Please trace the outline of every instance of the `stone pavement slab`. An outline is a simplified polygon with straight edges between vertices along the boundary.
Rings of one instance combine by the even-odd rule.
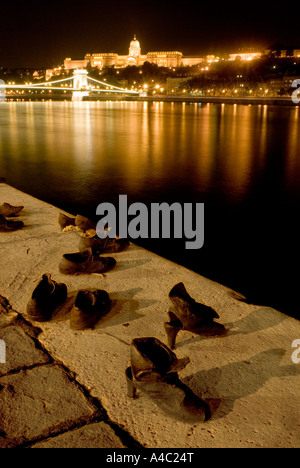
[[[14,370],[15,371],[19,369],[49,362],[49,357],[41,350],[37,349],[36,344],[32,338],[26,333],[20,325],[18,326],[10,326],[0,329],[0,337],[6,344],[6,363],[0,365],[0,376],[4,375]]]
[[[35,438],[49,435],[49,433],[67,428],[75,423],[91,417],[95,410],[88,402],[80,390],[69,380],[68,376],[59,366],[38,366],[36,368],[0,378],[0,412],[1,416],[0,425],[0,433],[4,433],[10,445],[13,441],[24,442]],[[5,445],[5,441],[1,442]]]
[[[33,445],[33,448],[81,448],[86,449],[93,448],[91,449],[104,448],[125,448],[120,440],[109,426],[103,422],[91,424],[82,428],[71,431],[53,438],[49,439],[44,442]]]

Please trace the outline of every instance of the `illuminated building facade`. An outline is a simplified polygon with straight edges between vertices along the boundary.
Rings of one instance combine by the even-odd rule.
[[[89,62],[92,67],[97,67],[100,69],[104,68],[102,67],[107,67],[114,66],[117,62],[118,58],[118,54],[110,53],[97,53],[95,54],[88,54],[85,56],[83,68],[84,68],[89,64]]]
[[[204,59],[203,57],[184,57],[181,51],[161,51],[149,52],[143,56],[140,43],[135,36],[130,43],[128,55],[120,55],[116,53],[100,53],[86,54],[83,60],[73,60],[69,58],[65,59],[64,66],[66,70],[81,69],[85,68],[89,64],[93,67],[97,67],[100,69],[113,66],[119,68],[130,66],[142,66],[146,61],[157,65],[161,67],[169,67],[190,66],[202,63]]]
[[[128,66],[141,66],[147,61],[160,67],[175,68],[183,66],[194,66],[202,64],[201,70],[208,70],[207,64],[224,60],[233,61],[237,60],[248,61],[261,58],[263,55],[274,56],[283,58],[290,57],[300,58],[300,49],[287,50],[283,49],[279,50],[268,49],[262,52],[257,51],[250,49],[229,54],[221,58],[214,55],[208,55],[204,57],[194,56],[184,56],[182,52],[178,51],[155,51],[142,54],[141,44],[134,35],[133,39],[130,43],[128,55],[121,55],[112,52],[94,53],[87,53],[83,59],[75,60],[67,57],[64,61],[64,69],[68,71],[79,69],[84,69],[89,65],[93,67],[98,67],[100,70],[106,67],[124,68]],[[46,75],[47,80],[61,73],[62,67],[47,70]]]
[[[157,51],[159,52],[149,52],[146,56],[146,61],[153,63],[159,66],[160,67],[178,67],[182,65],[182,59],[183,55],[181,52],[175,51],[167,51],[163,52]]]
[[[236,60],[238,58],[242,60],[243,61],[250,61],[254,59],[260,58],[262,55],[262,53],[260,52],[253,52],[249,53],[240,53],[230,54],[229,56],[229,60],[232,61]]]

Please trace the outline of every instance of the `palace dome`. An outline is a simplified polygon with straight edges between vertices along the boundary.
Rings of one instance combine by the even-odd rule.
[[[131,41],[129,51],[129,55],[132,56],[140,56],[141,54],[141,49],[140,42],[136,39],[136,35],[134,35],[134,39]]]

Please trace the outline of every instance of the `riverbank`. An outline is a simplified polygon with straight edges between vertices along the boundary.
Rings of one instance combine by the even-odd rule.
[[[201,103],[205,104],[209,103],[224,104],[230,104],[253,105],[276,105],[291,106],[295,106],[290,98],[271,97],[267,98],[261,97],[247,98],[225,97],[219,96],[221,97],[190,97],[168,96],[161,97],[127,97],[126,101],[156,102],[168,102],[191,103]],[[91,97],[85,100],[93,100]]]
[[[89,102],[104,101],[118,102],[123,101],[148,102],[185,103],[189,104],[194,103],[205,104],[209,103],[222,104],[259,105],[286,106],[297,106],[292,101],[290,97],[213,97],[190,97],[168,96],[159,96],[155,97],[153,96],[143,97],[121,96],[115,96],[111,95],[109,96],[100,96],[92,97],[92,96],[83,98],[83,101]],[[7,101],[51,101],[72,101],[72,96],[66,96],[44,95],[31,96],[33,95],[18,97],[20,96],[11,96],[7,97]]]
[[[274,309],[245,303],[238,293],[134,245],[124,252],[114,255],[117,262],[115,269],[102,276],[82,276],[70,277],[60,274],[58,266],[63,253],[78,251],[79,237],[77,231],[61,232],[58,223],[60,210],[2,183],[0,187],[0,201],[26,206],[20,218],[25,224],[24,229],[15,233],[0,234],[2,265],[0,272],[0,337],[7,345],[7,365],[0,364],[0,446],[44,448],[96,447],[110,448],[127,447],[133,450],[142,447],[158,448],[269,447],[299,447],[300,391],[300,366],[292,362],[292,342],[300,337],[299,322]],[[134,337],[153,336],[166,343],[166,337],[163,325],[170,305],[168,295],[171,288],[182,280],[192,296],[215,309],[228,330],[227,336],[216,338],[205,338],[186,332],[179,333],[176,351],[178,357],[190,356],[190,363],[179,376],[193,391],[210,405],[213,417],[205,423],[187,423],[171,418],[162,407],[142,394],[138,400],[128,399],[124,372],[129,363],[131,342]],[[47,324],[31,322],[25,315],[26,305],[41,275],[50,272],[54,280],[67,284],[69,292],[68,301]],[[105,289],[110,295],[113,305],[111,312],[94,330],[76,332],[70,329],[70,311],[78,289]]]

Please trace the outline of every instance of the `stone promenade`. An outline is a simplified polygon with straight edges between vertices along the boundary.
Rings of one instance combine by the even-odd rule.
[[[63,253],[78,252],[79,232],[61,232],[58,222],[58,209],[25,194],[5,184],[0,184],[0,204],[5,202],[26,207],[19,218],[26,224],[23,230],[8,234],[0,233],[1,262],[0,267],[0,338],[6,345],[6,363],[0,363],[0,448],[127,448],[134,450],[141,448],[288,447],[300,447],[300,365],[292,362],[292,342],[300,337],[300,322],[271,308],[248,304],[239,294],[134,245],[124,252],[114,255],[118,265],[104,276],[97,275],[69,277],[59,273],[58,266]],[[180,379],[211,406],[212,418],[205,423],[192,424],[171,418],[157,403],[143,394],[136,400],[128,399],[124,372],[129,363],[129,346],[134,337],[153,336],[167,343],[163,324],[166,320],[169,305],[168,292],[179,281],[183,281],[189,293],[196,299],[214,308],[229,331],[225,337],[208,338],[182,332],[178,335],[176,353],[179,358],[189,356],[191,362],[180,374]],[[106,289],[112,300],[112,311],[93,330],[73,331],[70,327],[70,310],[79,289]],[[64,282],[69,290],[67,303],[56,311],[51,321],[46,323],[30,322],[25,313],[28,300],[44,273],[50,273],[55,281]]]

